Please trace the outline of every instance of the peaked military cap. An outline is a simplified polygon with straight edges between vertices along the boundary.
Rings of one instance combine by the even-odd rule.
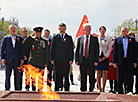
[[[35,27],[33,30],[36,32],[42,32],[43,28],[44,27]]]

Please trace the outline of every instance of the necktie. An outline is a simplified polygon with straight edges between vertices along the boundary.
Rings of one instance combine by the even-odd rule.
[[[63,33],[61,36],[62,40],[64,39]]]
[[[88,56],[88,36],[86,36],[85,47],[85,58],[89,57]]]

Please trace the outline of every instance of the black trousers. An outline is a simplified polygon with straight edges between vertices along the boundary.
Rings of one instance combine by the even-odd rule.
[[[24,83],[26,84],[25,89],[29,89],[30,87],[30,81],[28,85],[26,83],[28,82],[26,81],[31,79],[27,79],[26,72],[25,75],[26,76],[25,79],[26,82]],[[23,77],[23,72],[21,72],[21,89],[22,91],[22,87]],[[24,61],[24,64],[22,65],[27,65],[28,64],[28,60]],[[31,76],[27,74],[29,77]]]
[[[118,71],[117,69],[118,73],[117,78],[118,89],[118,93],[121,94],[132,92],[132,88],[133,74],[133,64],[131,64],[126,60],[128,59],[124,59],[122,65],[118,65]],[[123,89],[123,85],[124,83],[124,87]]]
[[[89,76],[89,82],[90,84],[89,91],[93,91],[95,82],[95,68],[92,62],[91,64],[90,64],[88,59],[84,58],[83,59],[83,60],[80,66],[81,81],[81,86],[80,90],[83,91],[87,91],[87,70],[88,68]]]
[[[138,75],[136,75],[136,80],[135,89],[135,93],[138,94]]]
[[[22,90],[22,86],[23,80],[23,71],[21,72],[20,83],[20,90]]]
[[[69,81],[69,75],[70,67],[69,62],[64,62],[60,63],[56,62],[55,65],[55,91],[59,91],[59,88],[62,88],[64,85],[65,91],[69,91],[70,86]],[[64,84],[63,82],[64,79]]]
[[[22,70],[21,75],[20,79],[21,77],[20,82],[20,86],[21,86],[20,90],[22,90],[23,77],[23,71]],[[28,63],[28,61],[24,61],[24,64],[22,65],[27,65]],[[27,87],[28,88],[31,86],[27,85],[26,85],[25,89]]]
[[[136,82],[134,86],[135,90],[135,93],[138,94],[138,67],[136,67],[135,69],[134,67],[133,77],[135,74],[136,77],[135,82]],[[134,76],[133,78],[133,83],[134,85]],[[133,85],[132,87],[133,90]],[[137,64],[138,64],[138,63],[137,62]]]
[[[6,90],[10,90],[10,81],[12,70],[14,70],[14,84],[15,90],[21,90],[21,79],[20,81],[21,77],[21,71],[20,73],[17,67],[19,67],[19,65],[16,65],[14,62],[14,60],[12,64],[6,64],[6,69],[5,73],[6,75],[5,84],[5,88]]]
[[[109,80],[110,88],[111,91],[117,91],[117,80]]]
[[[53,65],[49,62],[47,69],[48,69],[49,73],[48,73],[47,78],[48,82],[47,80],[47,85],[51,87],[52,83],[51,85],[52,77]],[[54,75],[53,76],[54,78]]]

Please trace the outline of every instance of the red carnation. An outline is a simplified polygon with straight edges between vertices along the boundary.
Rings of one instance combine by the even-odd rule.
[[[33,50],[36,48],[32,47],[32,51]]]
[[[16,39],[14,40],[19,42],[19,38],[14,38]]]
[[[48,46],[50,46],[50,42],[48,42]]]
[[[132,42],[132,40],[130,39],[127,40],[130,42]]]
[[[36,49],[35,48],[34,44],[33,46],[32,44],[32,50]]]

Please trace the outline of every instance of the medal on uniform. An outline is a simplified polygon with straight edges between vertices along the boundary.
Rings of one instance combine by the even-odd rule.
[[[34,44],[33,46],[32,44],[32,50],[36,49],[35,48]]]
[[[43,48],[45,48],[45,42],[43,40],[42,45],[43,43]]]
[[[42,41],[40,41],[40,47],[42,45]]]
[[[64,38],[64,42],[66,42],[66,38]]]
[[[43,48],[45,48],[45,44],[43,44]]]

